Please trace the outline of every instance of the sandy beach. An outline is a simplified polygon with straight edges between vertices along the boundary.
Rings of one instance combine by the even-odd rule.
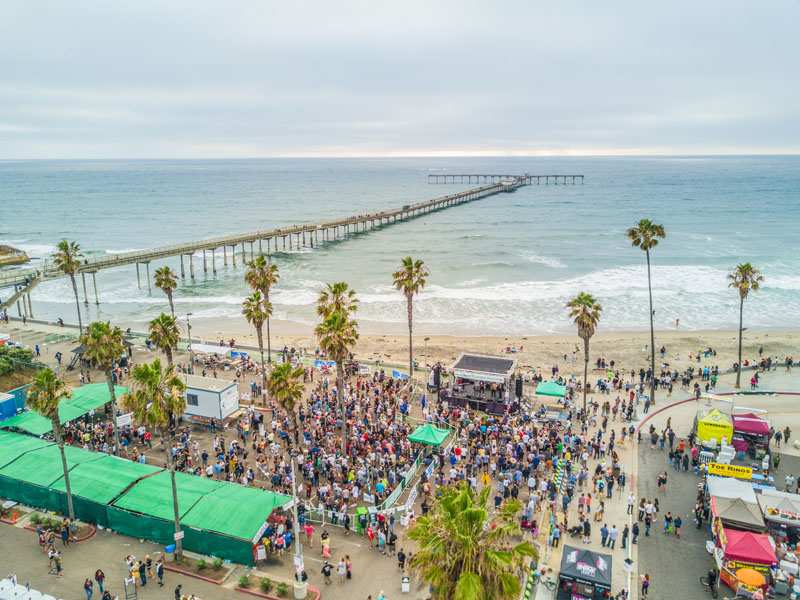
[[[420,365],[428,365],[440,361],[447,365],[451,364],[463,350],[495,355],[505,354],[508,348],[515,348],[518,365],[525,369],[547,369],[557,363],[561,368],[574,362],[577,371],[582,368],[583,342],[575,335],[485,336],[441,335],[427,335],[421,326],[421,331],[414,335],[415,357]],[[699,350],[714,349],[718,355],[704,360],[704,364],[719,365],[723,370],[731,367],[737,356],[737,331],[684,331],[656,331],[656,350],[665,345],[667,352],[664,361],[681,370],[689,365],[690,354],[694,358]],[[601,357],[626,369],[643,367],[648,362],[649,331],[606,331],[601,330],[591,341],[590,358],[592,362]],[[388,328],[373,323],[361,324],[361,334],[355,355],[363,360],[380,361],[389,365],[402,365],[408,362],[408,335],[394,326]],[[796,356],[800,355],[800,330],[746,330],[743,346],[743,356],[752,360],[758,359],[758,350],[763,346],[763,355],[777,357],[782,361],[786,355]],[[285,321],[271,321],[272,350],[287,346],[314,352],[317,346],[311,326]],[[227,320],[223,331],[210,322],[192,323],[193,334],[211,342],[234,338],[238,344],[256,345],[255,332],[243,321]]]

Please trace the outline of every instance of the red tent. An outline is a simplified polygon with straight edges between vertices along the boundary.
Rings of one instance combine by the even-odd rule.
[[[725,544],[724,549],[724,559],[763,565],[772,565],[778,563],[773,547],[767,534],[741,531],[724,527]]]
[[[733,416],[734,431],[752,435],[759,435],[768,436],[770,427],[768,421],[752,413],[745,413]]]

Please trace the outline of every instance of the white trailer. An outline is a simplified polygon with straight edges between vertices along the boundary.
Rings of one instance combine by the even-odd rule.
[[[219,379],[186,374],[182,374],[182,377],[186,385],[186,406],[185,415],[222,420],[239,410],[239,394],[236,382],[224,379]]]

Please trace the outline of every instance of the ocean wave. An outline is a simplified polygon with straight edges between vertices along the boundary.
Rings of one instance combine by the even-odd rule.
[[[124,254],[132,252],[136,252],[146,250],[145,248],[128,248],[126,249],[115,250],[113,249],[108,249],[104,250],[105,254],[115,255],[120,254]]]
[[[26,239],[10,239],[6,240],[0,240],[0,244],[8,245],[23,251],[31,258],[41,258],[51,255],[56,249],[55,245],[31,243]]]
[[[525,259],[532,263],[541,264],[553,268],[567,268],[559,259],[550,257],[532,254],[530,255],[522,255]]]

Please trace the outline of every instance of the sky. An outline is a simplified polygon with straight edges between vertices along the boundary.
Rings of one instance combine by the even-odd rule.
[[[366,156],[800,153],[800,0],[606,1],[364,1],[182,0],[90,1],[3,0],[0,4],[0,159],[49,158],[228,158],[278,156]]]

